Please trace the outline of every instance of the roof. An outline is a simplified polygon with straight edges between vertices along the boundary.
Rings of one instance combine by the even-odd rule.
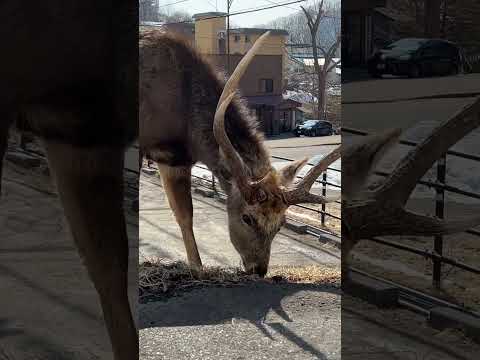
[[[227,13],[221,12],[206,12],[202,13],[197,13],[192,16],[195,20],[204,18],[217,17],[224,17],[228,15]]]
[[[153,26],[160,27],[164,25],[164,23],[162,22],[146,21],[140,21],[140,26]]]
[[[270,31],[272,35],[281,35],[288,36],[288,31],[281,29],[276,29],[256,28],[233,28],[235,29],[230,29],[230,33],[251,34],[262,34],[268,31]]]
[[[264,105],[278,107],[276,106],[289,107],[297,107],[301,106],[301,103],[290,99],[284,99],[282,95],[263,95],[259,96],[245,96],[249,106],[257,106]]]

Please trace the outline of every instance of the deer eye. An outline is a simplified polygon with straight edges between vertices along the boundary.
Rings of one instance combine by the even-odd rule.
[[[250,216],[245,214],[241,216],[243,217],[242,218],[243,222],[249,226],[253,226],[254,222],[254,219]]]
[[[261,189],[259,189],[256,194],[256,198],[259,203],[263,202],[267,200],[267,195],[265,191]]]

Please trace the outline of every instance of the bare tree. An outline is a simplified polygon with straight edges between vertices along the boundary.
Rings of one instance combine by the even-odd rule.
[[[318,117],[325,112],[325,97],[328,73],[332,71],[340,62],[340,60],[335,61],[334,58],[341,44],[341,35],[340,26],[333,25],[333,39],[330,41],[321,41],[318,35],[320,24],[326,21],[332,21],[337,22],[338,10],[338,3],[326,3],[322,0],[319,2],[315,2],[311,7],[307,8],[301,7],[307,20],[307,25],[310,32],[310,41],[312,48],[314,70],[317,80],[317,109]],[[324,59],[324,64],[320,66],[320,61],[319,50]]]
[[[139,17],[140,21],[158,21],[159,19],[159,5],[158,0],[139,0]]]
[[[160,21],[163,21],[167,23],[178,22],[182,22],[191,21],[192,19],[191,15],[184,11],[180,10],[171,9],[170,7],[162,8],[159,12],[159,17]]]

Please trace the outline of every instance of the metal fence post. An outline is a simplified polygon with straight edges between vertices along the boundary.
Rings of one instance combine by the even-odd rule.
[[[435,213],[438,218],[444,218],[445,194],[443,187],[436,187],[436,196]],[[433,286],[438,289],[441,287],[441,276],[442,260],[434,258],[433,261]],[[446,172],[446,153],[437,161],[437,184],[445,184]],[[443,236],[434,236],[434,251],[439,255],[443,255]]]
[[[327,179],[327,170],[323,173],[322,182],[322,195],[325,196],[326,196],[326,189],[327,183],[326,185]],[[325,224],[325,217],[326,205],[324,202],[321,206],[322,211],[321,216],[321,223],[323,227]]]
[[[212,174],[212,189],[214,193],[215,194],[216,194],[215,179],[215,177],[213,173]]]

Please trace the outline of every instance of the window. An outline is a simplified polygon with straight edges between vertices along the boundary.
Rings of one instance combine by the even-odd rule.
[[[273,93],[273,79],[260,79],[259,82],[259,92],[266,93]]]
[[[248,43],[250,42],[250,36],[249,35],[245,35],[245,42]]]
[[[241,41],[240,40],[240,36],[239,35],[235,35],[234,37],[234,41],[237,42]]]
[[[218,39],[218,42],[219,54],[225,54],[226,52],[226,43],[225,39]]]

